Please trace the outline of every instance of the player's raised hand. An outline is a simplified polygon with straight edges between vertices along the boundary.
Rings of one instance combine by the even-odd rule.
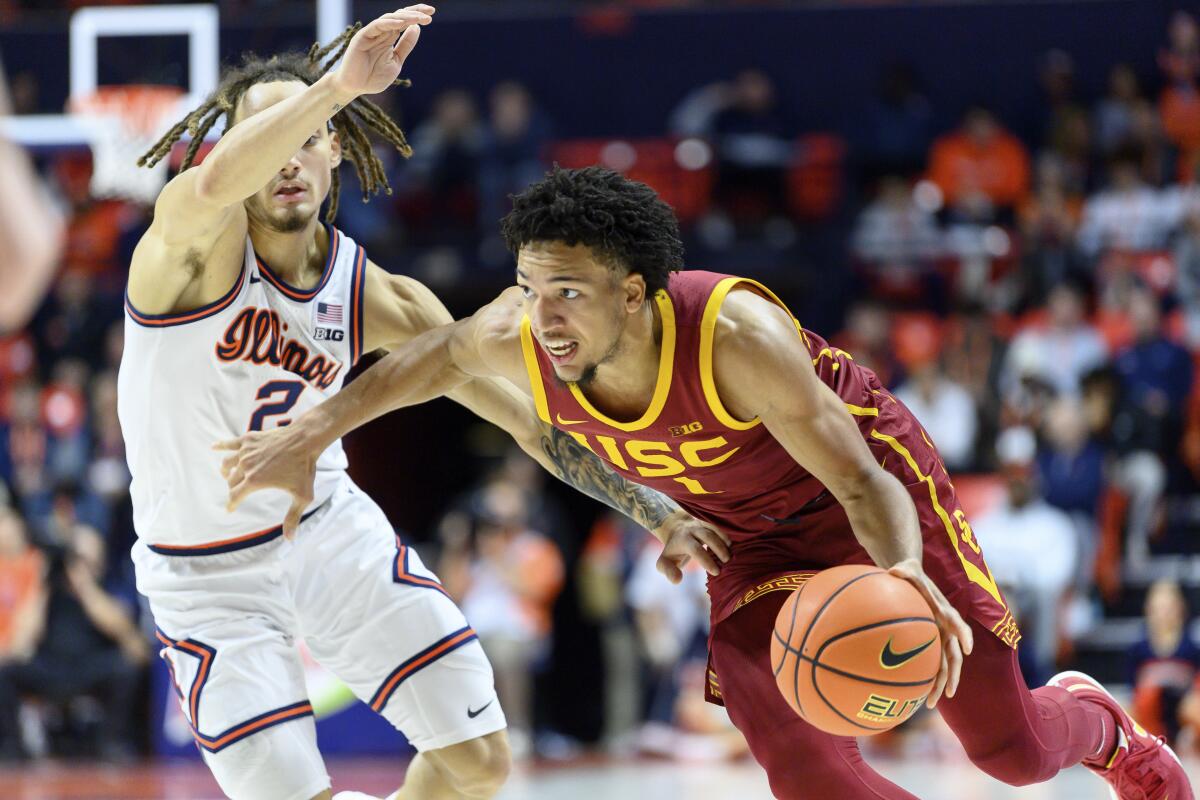
[[[312,502],[316,468],[317,454],[310,453],[302,438],[293,434],[291,427],[282,427],[268,432],[250,432],[236,439],[218,443],[213,448],[231,453],[222,461],[221,472],[228,484],[230,493],[227,509],[233,512],[251,492],[272,488],[286,490],[292,497],[292,503],[283,522],[283,534],[289,538],[293,536],[308,505]]]
[[[656,565],[658,570],[665,575],[670,582],[677,584],[682,580],[684,568],[693,557],[711,576],[719,574],[719,563],[727,562],[730,557],[730,539],[726,534],[692,517],[683,510],[672,513],[653,533],[665,545]]]
[[[353,36],[339,66],[332,74],[332,79],[341,90],[354,95],[378,93],[388,88],[396,80],[406,59],[419,41],[420,26],[429,24],[435,11],[432,5],[418,4],[384,14],[365,26]]]
[[[928,577],[919,562],[907,559],[892,566],[888,572],[913,584],[921,593],[930,606],[940,633],[942,648],[941,664],[935,684],[926,701],[927,707],[934,708],[942,695],[953,697],[957,691],[963,659],[973,650],[973,635],[969,626],[956,609],[950,604],[941,591]]]

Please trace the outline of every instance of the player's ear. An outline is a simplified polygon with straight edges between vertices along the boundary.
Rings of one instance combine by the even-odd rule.
[[[335,129],[330,132],[330,163],[331,169],[335,169],[340,165],[342,158],[342,148],[339,136]]]
[[[646,298],[647,289],[644,277],[639,273],[630,273],[623,278],[621,282],[626,308],[629,313],[634,313],[640,310]]]

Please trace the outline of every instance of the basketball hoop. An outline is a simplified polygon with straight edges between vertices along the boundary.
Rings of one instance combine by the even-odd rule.
[[[152,147],[173,122],[173,116],[185,95],[184,91],[176,87],[156,85],[99,86],[94,92],[70,99],[69,112],[83,124],[88,134],[93,156],[93,171],[90,188],[93,195],[102,198],[121,198],[152,204],[167,180],[167,164],[165,160],[150,169],[137,166],[137,159]]]

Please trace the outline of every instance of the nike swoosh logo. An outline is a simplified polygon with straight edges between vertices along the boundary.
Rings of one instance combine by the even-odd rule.
[[[936,641],[936,636],[927,642],[909,650],[898,653],[892,650],[892,641],[890,637],[880,655],[880,663],[886,669],[894,669],[899,667],[906,663],[921,653]]]
[[[586,422],[586,419],[582,420],[569,420],[562,418],[561,414],[557,414],[556,419],[558,424],[566,426],[582,424]]]
[[[251,276],[249,282],[252,284],[258,283],[262,280],[256,276]]]
[[[476,710],[472,710],[468,705],[467,713],[469,718],[473,719],[480,715],[483,711],[487,709],[496,699],[494,698],[483,706]]]

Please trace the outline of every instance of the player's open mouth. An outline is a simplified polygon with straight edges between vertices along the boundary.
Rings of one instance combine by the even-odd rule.
[[[578,342],[542,342],[542,346],[555,364],[564,364],[571,360],[576,351],[578,346]]]
[[[273,194],[274,199],[280,202],[289,204],[300,202],[307,198],[307,191],[302,185],[296,184],[283,184]]]

